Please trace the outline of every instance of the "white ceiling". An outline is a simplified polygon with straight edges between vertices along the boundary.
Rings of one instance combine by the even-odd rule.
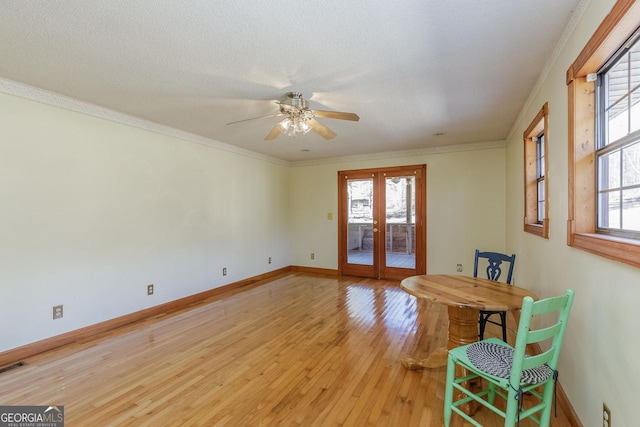
[[[320,0],[312,1],[252,0],[193,0],[187,1],[143,0],[0,0],[0,77],[33,86],[207,138],[288,161],[295,161],[504,140],[577,9],[583,9],[589,0]],[[329,142],[313,132],[293,138],[282,135],[270,142],[263,139],[279,119],[263,118],[227,126],[228,122],[277,113],[279,107],[273,102],[289,91],[302,92],[312,108],[358,113],[360,122],[318,119],[338,134]]]

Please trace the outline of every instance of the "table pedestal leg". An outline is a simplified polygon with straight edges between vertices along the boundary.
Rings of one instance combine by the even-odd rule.
[[[401,362],[406,369],[413,370],[420,370],[426,368],[435,368],[446,367],[447,363],[448,349],[472,343],[478,340],[478,323],[479,311],[467,308],[449,307],[449,319],[448,342],[447,347],[439,348],[435,350],[424,359],[418,359],[407,355]]]
[[[424,359],[419,359],[409,356],[404,357],[401,361],[402,365],[409,370],[419,370],[427,368],[431,369],[436,368],[445,367],[447,364],[448,350],[446,347],[442,347],[435,350],[431,353]]]

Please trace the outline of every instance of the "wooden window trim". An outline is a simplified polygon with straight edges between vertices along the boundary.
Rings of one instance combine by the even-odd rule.
[[[640,267],[640,240],[616,237],[595,233],[596,227],[595,143],[596,134],[595,123],[595,82],[587,80],[587,74],[596,73],[635,31],[640,21],[640,4],[632,0],[618,0],[570,67],[567,71],[569,125],[568,204],[567,245],[572,246],[614,260]]]
[[[524,167],[525,175],[524,190],[525,198],[524,231],[545,238],[549,238],[549,225],[548,208],[549,204],[548,179],[548,147],[549,143],[548,134],[548,103],[545,103],[532,122],[525,131],[523,135],[524,147]],[[543,131],[545,137],[544,152],[544,183],[545,205],[542,224],[538,223],[537,172],[537,144],[535,138]]]

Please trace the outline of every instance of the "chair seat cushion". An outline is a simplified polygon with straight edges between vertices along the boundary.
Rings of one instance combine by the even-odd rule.
[[[489,374],[502,378],[509,378],[513,361],[514,350],[510,347],[490,342],[480,341],[467,346],[466,352],[470,362],[477,368]],[[527,384],[534,384],[545,381],[553,375],[553,370],[545,364],[540,366],[522,371],[521,382]]]

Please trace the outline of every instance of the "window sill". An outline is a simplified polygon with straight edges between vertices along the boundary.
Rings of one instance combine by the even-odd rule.
[[[640,268],[640,241],[636,240],[598,234],[588,233],[576,233],[569,234],[569,246],[575,247],[607,258],[635,266]]]
[[[547,238],[548,240],[548,224],[546,220],[544,226],[543,224],[525,223],[524,226],[524,231],[538,236],[543,238]]]

